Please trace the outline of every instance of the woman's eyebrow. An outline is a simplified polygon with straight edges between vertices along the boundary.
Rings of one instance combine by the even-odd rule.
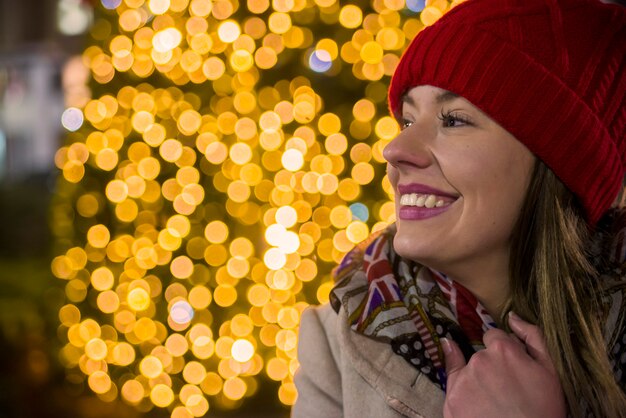
[[[445,90],[437,94],[434,101],[438,104],[446,103],[461,96],[449,91]],[[401,98],[401,103],[407,103],[413,106],[417,105],[416,104],[413,98],[407,94],[404,94]]]
[[[436,100],[437,104],[441,104],[455,99],[461,96],[446,90],[437,95]]]
[[[402,95],[400,100],[402,104],[403,103],[407,103],[414,106],[415,104],[415,103],[412,97],[411,97],[406,93]]]

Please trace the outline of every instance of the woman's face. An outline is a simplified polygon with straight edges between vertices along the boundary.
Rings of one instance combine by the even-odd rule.
[[[400,255],[441,271],[454,270],[455,266],[501,263],[504,256],[508,262],[510,236],[523,202],[535,160],[533,155],[525,146],[488,116],[468,101],[445,90],[431,86],[418,86],[408,91],[403,100],[401,118],[402,132],[384,149],[384,156],[388,162],[388,175],[395,192],[397,231],[393,245]]]

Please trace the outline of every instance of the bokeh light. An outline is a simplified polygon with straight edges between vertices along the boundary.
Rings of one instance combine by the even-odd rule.
[[[354,245],[394,221],[395,211],[381,150],[400,132],[397,122],[387,114],[386,96],[389,79],[405,47],[423,27],[428,26],[461,1],[373,0],[344,5],[335,0],[297,1],[279,0],[100,0],[94,21],[107,23],[105,35],[93,28],[91,41],[78,61],[92,76],[82,98],[75,97],[61,118],[68,137],[54,157],[60,176],[51,216],[56,252],[50,268],[64,288],[66,300],[58,315],[62,362],[75,380],[104,400],[120,399],[142,412],[161,407],[173,418],[203,416],[213,410],[235,409],[256,393],[260,384],[276,385],[276,398],[287,407],[296,401],[293,375],[297,368],[297,333],[302,311],[310,304],[326,303],[332,285],[331,270]]]
[[[83,113],[79,108],[69,107],[63,112],[61,121],[63,126],[69,131],[75,131],[79,129],[82,125],[84,121]]]

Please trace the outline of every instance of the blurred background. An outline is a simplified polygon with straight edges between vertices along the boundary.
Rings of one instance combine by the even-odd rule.
[[[163,0],[88,1],[62,0],[11,2],[0,2],[0,242],[0,417],[94,417],[287,416],[296,396],[292,381],[297,364],[295,345],[299,314],[307,304],[327,301],[331,269],[351,247],[375,227],[383,227],[392,209],[381,187],[380,145],[398,129],[385,112],[385,84],[407,35],[412,36],[422,24],[417,10],[400,15],[401,4],[340,6],[338,2]],[[374,38],[384,27],[392,28],[383,40]],[[442,13],[433,7],[431,21]]]
[[[292,377],[298,366],[296,350],[299,315],[307,305],[327,302],[332,269],[355,244],[393,221],[394,210],[381,151],[399,130],[386,108],[386,89],[395,65],[410,39],[461,1],[381,0],[63,0],[0,0],[0,418],[69,417],[286,417],[297,396]]]

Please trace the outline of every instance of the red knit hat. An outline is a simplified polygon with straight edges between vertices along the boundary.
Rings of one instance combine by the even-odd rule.
[[[546,163],[583,204],[588,222],[594,225],[614,201],[621,186],[626,164],[626,11],[623,7],[601,3],[596,0],[467,0],[449,12],[433,25],[421,31],[404,53],[393,76],[389,92],[389,106],[394,115],[399,116],[402,95],[413,86],[432,85],[462,96],[484,111],[523,143],[539,158]]]

